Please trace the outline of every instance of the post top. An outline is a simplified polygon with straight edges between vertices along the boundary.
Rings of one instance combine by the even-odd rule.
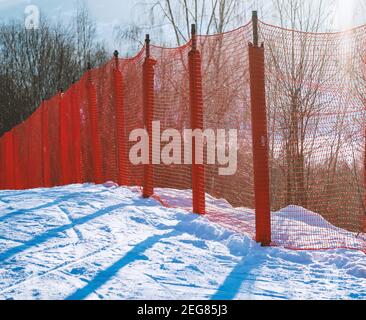
[[[148,34],[147,33],[145,37],[146,51],[146,58],[149,58],[150,56],[150,35]]]
[[[195,51],[197,47],[196,29],[196,25],[194,24],[193,24],[191,26],[191,30],[192,46],[192,50]]]
[[[252,14],[253,32],[253,45],[256,47],[258,47],[259,40],[258,29],[258,13],[257,11],[253,11]]]
[[[113,54],[115,58],[118,58],[119,54],[119,53],[116,49]]]
[[[196,24],[192,24],[191,27],[191,32],[192,36],[195,36],[196,34]]]

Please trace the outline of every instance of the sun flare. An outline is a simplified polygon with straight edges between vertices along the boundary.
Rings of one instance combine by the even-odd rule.
[[[357,6],[356,4],[357,0],[339,0],[337,1],[336,12],[335,27],[340,30],[345,30],[353,27],[355,23],[354,19],[355,15],[355,10]]]

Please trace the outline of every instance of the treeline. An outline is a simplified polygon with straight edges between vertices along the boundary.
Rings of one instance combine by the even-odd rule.
[[[96,28],[86,8],[82,7],[77,10],[71,22],[67,23],[53,22],[42,15],[39,28],[32,30],[27,30],[23,20],[14,20],[0,24],[0,135],[7,131],[29,117],[39,105],[42,99],[48,99],[61,89],[66,89],[85,72],[89,61],[93,66],[97,66],[105,62],[109,56],[103,44],[96,39]]]

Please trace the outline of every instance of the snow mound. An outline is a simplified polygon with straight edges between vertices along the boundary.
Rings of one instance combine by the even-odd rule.
[[[284,220],[287,219],[306,224],[310,226],[325,228],[331,229],[335,229],[337,228],[327,221],[319,214],[308,210],[302,207],[292,205],[282,209],[274,214],[276,218]]]
[[[287,248],[298,249],[327,249],[346,248],[360,250],[365,250],[366,246],[366,234],[358,235],[343,229],[337,228],[326,220],[320,215],[298,206],[289,206],[271,214],[272,236],[273,245]],[[206,199],[207,213],[206,218],[212,222],[234,232],[248,235],[251,239],[255,239],[255,214],[254,210],[246,208],[233,208],[226,200],[220,199],[216,199],[210,195],[206,195]],[[179,191],[171,189],[157,189],[156,191],[159,198],[164,205],[174,208],[181,208],[189,212],[192,210],[192,195],[191,190],[187,190]]]

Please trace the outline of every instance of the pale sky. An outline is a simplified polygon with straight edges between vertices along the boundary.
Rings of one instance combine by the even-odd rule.
[[[360,8],[358,1],[359,0],[338,0],[337,2],[337,6],[335,19],[334,23],[335,23],[336,28],[343,29],[347,29],[353,27],[357,21],[354,21],[358,19],[357,18],[357,12]]]
[[[113,30],[116,25],[122,25],[131,23],[139,17],[139,4],[142,0],[0,0],[0,20],[24,17],[24,11],[27,5],[36,5],[45,14],[51,18],[68,20],[74,11],[78,1],[83,1],[89,9],[92,16],[97,23],[99,38],[105,41],[109,46],[111,51],[117,49],[123,52],[123,50],[115,43],[113,35]],[[365,22],[363,16],[366,15],[360,6],[360,2],[365,0],[336,0],[336,13],[331,23],[334,30],[343,30]],[[263,19],[271,23],[275,23],[276,17],[270,13]],[[267,5],[271,0],[260,0]],[[363,13],[362,17],[357,16]],[[319,0],[309,0],[314,2]]]
[[[115,25],[120,25],[131,22],[131,15],[135,10],[132,8],[139,2],[135,0],[83,0],[89,9],[92,16],[97,23],[99,37],[104,40],[109,45],[111,50],[117,49],[114,44],[113,31]],[[6,19],[18,19],[24,17],[24,11],[27,5],[35,5],[39,8],[41,12],[51,18],[68,20],[73,14],[79,0],[0,0],[0,21]]]

